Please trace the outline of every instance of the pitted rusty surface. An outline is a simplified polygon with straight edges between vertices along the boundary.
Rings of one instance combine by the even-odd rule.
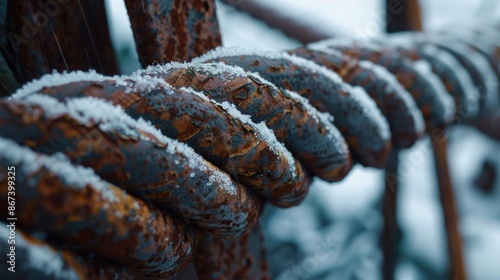
[[[393,144],[397,147],[403,148],[412,146],[423,134],[423,130],[418,128],[418,121],[412,113],[412,111],[402,94],[401,89],[396,88],[390,84],[385,77],[381,77],[371,69],[363,66],[356,59],[338,55],[334,53],[328,53],[312,50],[305,48],[298,48],[288,52],[310,60],[335,72],[347,83],[353,86],[359,86],[363,88],[376,103],[378,107],[386,118],[389,124],[391,132]]]
[[[351,93],[343,82],[336,81],[321,73],[294,63],[286,58],[271,58],[254,55],[219,57],[207,62],[219,61],[229,65],[236,65],[250,72],[257,72],[265,79],[282,88],[296,92],[308,99],[310,103],[320,111],[331,113],[334,117],[334,123],[339,129],[346,140],[357,161],[367,166],[382,167],[390,150],[390,139],[386,139],[377,123],[369,115],[365,114],[365,109],[359,101],[351,96]]]
[[[332,45],[330,48],[338,51],[347,56],[362,60],[367,60],[384,67],[396,76],[401,85],[412,95],[424,117],[428,130],[433,128],[440,127],[448,124],[449,120],[447,120],[445,104],[440,101],[434,88],[427,78],[416,70],[409,60],[401,59],[399,54],[392,50],[379,50],[353,43],[351,46],[341,45]]]
[[[4,254],[0,257],[1,263],[0,278],[5,279],[20,280],[33,279],[33,275],[37,275],[37,279],[42,280],[46,280],[50,279],[57,280],[80,279],[85,280],[126,279],[134,279],[127,269],[122,266],[117,265],[98,257],[92,256],[79,255],[67,250],[61,250],[22,231],[16,228],[16,256],[18,260],[23,260],[16,263],[15,274],[7,270],[8,257]],[[50,262],[49,266],[53,265],[51,270],[44,270],[48,267],[39,265],[42,260],[35,259],[31,256],[35,256],[42,258]],[[0,242],[3,244],[8,244],[7,235],[0,235]],[[6,224],[0,222],[0,226],[6,228]],[[41,257],[40,252],[46,253]],[[61,264],[60,268],[56,264]],[[46,255],[50,252],[51,255]]]
[[[9,1],[5,34],[10,34],[7,41],[3,42],[3,48],[10,50],[5,58],[20,83],[24,83],[41,76],[54,70],[61,71],[85,70],[92,69],[104,74],[113,75],[118,73],[113,47],[110,40],[106,13],[103,0],[75,1],[51,1],[27,0],[23,1]]]
[[[215,8],[215,0],[195,0],[191,1],[179,0],[145,0],[141,1],[131,0],[126,0],[127,9],[130,17],[139,56],[141,64],[145,67],[154,63],[166,63],[172,61],[184,61],[189,60],[206,52],[222,44]]]
[[[16,166],[16,203],[17,225],[27,231],[42,231],[47,233],[53,242],[70,244],[75,249],[98,254],[130,269],[140,271],[147,275],[168,277],[189,263],[195,240],[195,235],[185,224],[153,207],[145,202],[130,195],[118,188],[104,182],[105,187],[87,183],[84,187],[76,186],[70,178],[72,170],[69,166],[56,175],[44,165],[37,165],[24,159],[13,159],[11,154],[19,152],[2,150],[0,154],[0,206],[7,209],[7,166]],[[7,210],[1,214],[1,220],[7,219]]]
[[[282,152],[273,152],[269,143],[257,137],[253,128],[240,122],[217,105],[183,90],[172,88],[159,88],[149,91],[131,91],[110,81],[103,82],[81,82],[45,88],[39,92],[55,97],[61,101],[69,97],[90,96],[104,99],[123,107],[128,114],[135,118],[142,118],[149,121],[167,136],[178,140],[187,144],[206,159],[232,176],[235,180],[247,187],[251,188],[274,204],[281,207],[288,207],[298,204],[306,195],[310,181],[305,174],[303,168],[299,162],[295,161],[295,172],[291,172],[291,167]]]
[[[213,73],[198,71],[188,68],[176,68],[159,75],[172,85],[178,87],[189,87],[201,91],[210,97],[220,102],[226,101],[232,103],[242,112],[251,116],[255,122],[265,122],[274,132],[278,140],[282,141],[293,154],[298,159],[317,176],[325,180],[332,181],[340,180],[345,177],[352,167],[352,160],[343,138],[332,133],[331,129],[326,127],[331,125],[317,115],[310,114],[301,102],[296,101],[283,91],[263,82],[254,76],[239,77],[227,72],[217,73],[215,69]]]
[[[190,155],[177,151],[174,155],[167,151],[168,144],[136,128],[130,127],[136,136],[130,136],[131,133],[123,134],[119,131],[104,131],[99,127],[102,123],[92,122],[84,125],[67,114],[56,116],[48,116],[40,106],[23,104],[18,101],[0,102],[0,135],[11,139],[20,144],[28,146],[38,152],[49,154],[61,152],[67,155],[74,163],[90,167],[104,179],[146,200],[154,202],[157,206],[174,211],[195,224],[212,232],[223,235],[237,235],[251,228],[256,222],[261,210],[261,200],[251,191],[233,181],[225,182],[218,168],[207,162],[198,164],[205,164],[206,168],[194,168],[189,163]],[[140,135],[153,137],[152,141],[141,139]]]
[[[201,235],[197,243],[194,261],[197,273],[198,279],[271,279],[268,270],[268,266],[264,241],[264,236],[261,227],[258,223],[252,231],[238,238],[229,240],[218,237],[208,234]]]

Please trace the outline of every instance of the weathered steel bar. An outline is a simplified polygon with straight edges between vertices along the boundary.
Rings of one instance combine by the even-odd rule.
[[[448,124],[452,121],[455,113],[454,102],[450,95],[446,91],[442,84],[429,68],[427,62],[421,61],[417,64],[408,60],[401,59],[399,54],[393,50],[385,50],[373,43],[357,41],[341,40],[329,40],[309,45],[309,48],[319,51],[323,51],[327,52],[332,49],[339,51],[344,55],[353,57],[357,59],[367,60],[385,67],[389,71],[394,74],[403,87],[412,95],[424,117],[427,128],[433,128]]]
[[[47,233],[49,240],[60,243],[70,244],[75,248],[86,252],[98,254],[132,270],[137,270],[151,276],[170,276],[187,264],[192,256],[195,239],[194,232],[183,223],[155,208],[149,204],[126,193],[122,190],[103,181],[90,169],[74,166],[59,156],[46,156],[36,153],[9,140],[2,138],[0,142],[0,207],[7,209],[9,192],[13,191],[8,182],[15,171],[15,214],[18,226],[27,231],[41,231]],[[0,217],[4,222],[9,216],[8,211],[3,211]]]
[[[242,116],[230,107],[209,100],[199,93],[186,89],[174,89],[165,84],[163,80],[130,76],[117,79],[93,74],[87,77],[88,81],[79,80],[87,74],[60,74],[45,76],[42,80],[33,82],[27,89],[16,92],[15,97],[19,98],[37,92],[52,96],[61,101],[70,97],[89,96],[107,100],[124,108],[125,112],[135,118],[142,118],[149,121],[168,137],[178,140],[187,144],[206,159],[231,175],[235,181],[253,189],[273,203],[281,207],[287,207],[295,205],[303,199],[308,190],[309,182],[301,164],[293,159],[287,150],[274,137],[271,131],[264,126],[253,123],[249,118]],[[49,79],[63,84],[49,86],[45,84]]]
[[[260,199],[251,191],[231,180],[229,176],[196,154],[188,147],[176,141],[165,137],[152,127],[144,123],[133,120],[118,108],[97,99],[90,98],[68,99],[65,105],[48,96],[40,95],[31,95],[20,101],[0,101],[0,135],[21,144],[26,145],[38,152],[50,154],[61,152],[67,155],[74,163],[90,167],[105,180],[121,187],[133,194],[153,203],[159,207],[176,213],[189,220],[194,224],[211,232],[223,235],[238,235],[248,230],[257,221],[262,205]]]
[[[188,61],[222,44],[216,13],[215,0],[195,0],[191,1],[177,0],[144,0],[142,1],[130,0],[125,1],[130,18],[132,27],[141,64],[146,67],[155,63],[166,63],[172,61]]]
[[[421,113],[416,109],[416,105],[411,96],[395,79],[393,75],[383,68],[367,61],[361,61],[342,55],[338,52],[332,51],[317,51],[305,48],[300,48],[289,51],[289,52],[298,56],[308,59],[333,71],[339,75],[343,81],[353,86],[362,87],[376,103],[389,124],[393,143],[395,147],[405,148],[411,146],[423,135],[424,131],[423,118]]]
[[[220,62],[241,67],[250,73],[257,72],[265,79],[283,89],[297,92],[309,101],[318,111],[330,113],[334,116],[333,122],[345,138],[356,160],[366,166],[379,167],[383,166],[391,148],[389,128],[384,118],[363,90],[353,88],[343,82],[339,76],[307,60],[284,53],[263,52],[238,49],[225,49],[219,48],[195,60],[197,62]]]
[[[268,272],[263,232],[260,225],[257,224],[252,231],[241,237],[230,240],[208,234],[203,234],[199,239],[196,248],[196,253],[194,259],[194,263],[196,268],[198,279],[264,279],[269,280],[271,278]]]
[[[12,225],[10,221],[0,222],[0,242],[3,244],[14,244],[11,240],[15,240],[15,250],[11,252],[9,249],[12,246],[6,246],[5,253],[0,256],[0,278],[6,280],[44,279],[63,280],[73,280],[80,279],[85,280],[128,279],[133,280],[136,273],[130,273],[125,267],[116,265],[96,256],[83,256],[67,250],[61,250],[28,234]],[[10,264],[10,254],[14,255],[13,268]],[[11,235],[12,231],[15,231],[15,235]]]
[[[271,84],[256,75],[247,73],[239,67],[228,66],[222,63],[215,63],[199,64],[193,63],[191,64],[173,64],[161,66],[153,66],[144,71],[143,74],[163,78],[169,83],[177,87],[191,87],[204,93],[210,97],[220,102],[229,102],[233,104],[242,112],[251,116],[255,122],[265,122],[274,132],[278,140],[282,141],[297,159],[316,176],[329,181],[339,180],[346,176],[352,166],[352,160],[344,140],[327,115],[317,111],[304,99],[294,92],[281,91]]]
[[[452,279],[468,279],[465,262],[464,261],[462,240],[460,235],[459,224],[458,209],[456,205],[454,191],[448,166],[447,147],[447,137],[444,130],[441,130],[431,135],[431,140],[434,152],[434,157],[436,173],[438,179],[439,187],[440,200],[443,212],[445,226],[447,238],[449,265],[448,277]]]

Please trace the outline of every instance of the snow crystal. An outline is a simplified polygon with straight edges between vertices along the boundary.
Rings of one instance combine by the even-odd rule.
[[[375,64],[370,61],[359,61],[359,65],[364,68],[369,69],[376,73],[377,77],[381,78],[388,83],[390,87],[397,91],[398,96],[400,97],[410,111],[409,113],[412,115],[412,118],[415,122],[415,129],[420,132],[425,131],[425,123],[422,115],[418,108],[416,103],[409,92],[397,81],[396,77],[392,74],[385,68],[379,65]]]
[[[47,74],[38,79],[32,81],[27,83],[21,88],[14,93],[11,98],[17,99],[22,98],[28,95],[39,91],[45,87],[50,87],[57,86],[74,82],[83,81],[103,81],[111,79],[109,78],[97,73],[94,69],[87,72],[79,71],[58,73],[54,70],[52,74]]]
[[[114,192],[109,188],[108,184],[103,181],[96,175],[92,169],[80,166],[72,165],[68,158],[65,155],[58,153],[51,156],[41,155],[37,154],[29,148],[20,146],[9,139],[0,138],[0,151],[4,157],[8,159],[13,163],[19,164],[25,174],[31,173],[43,167],[44,167],[57,177],[64,185],[72,188],[81,189],[89,185],[98,190],[106,201],[115,201]]]
[[[382,46],[373,41],[365,40],[360,40],[352,38],[331,38],[333,39],[328,39],[317,42],[312,43],[307,45],[307,48],[314,50],[321,51],[332,49],[332,47],[348,47],[348,48],[357,46],[374,51],[380,51]]]
[[[465,98],[464,96],[463,104],[466,108],[466,110],[471,117],[477,114],[479,109],[479,104],[478,102],[480,97],[479,94],[475,88],[471,77],[466,70],[458,61],[453,55],[434,46],[430,45],[426,45],[420,50],[426,55],[431,56],[447,66],[454,71],[458,78],[457,82],[464,90]]]
[[[273,51],[261,50],[249,49],[237,46],[232,47],[218,47],[192,60],[195,63],[201,63],[218,58],[225,57],[234,57],[244,55],[253,55],[260,56],[272,59],[281,59],[281,53]]]
[[[126,86],[126,92],[139,91],[150,91],[160,86],[166,88],[172,87],[162,79],[154,77],[146,76],[145,77],[135,74],[128,76],[117,76],[109,77],[99,74],[94,70],[87,71],[89,72],[78,71],[58,73],[55,71],[51,74],[46,74],[40,78],[27,83],[21,88],[16,91],[9,99],[21,99],[31,94],[36,93],[46,87],[54,87],[75,82],[90,81],[94,82],[113,81],[118,86]]]
[[[268,128],[264,122],[258,123],[258,124],[252,121],[251,116],[241,113],[235,105],[225,101],[221,103],[209,98],[202,93],[194,90],[191,88],[180,88],[186,91],[214,104],[219,107],[223,109],[228,114],[235,119],[240,121],[242,123],[252,127],[255,132],[256,137],[261,141],[266,142],[272,152],[279,156],[284,155],[285,159],[288,163],[291,172],[294,179],[296,176],[295,160],[289,151],[284,147],[284,145],[277,140],[273,131]]]
[[[443,114],[446,122],[452,121],[455,115],[455,104],[453,99],[449,93],[448,93],[440,79],[431,71],[431,65],[427,61],[423,60],[419,60],[412,63],[412,65],[417,72],[418,72],[430,82],[436,94],[436,98],[444,105],[444,110]]]
[[[294,54],[291,55],[285,52],[276,52],[261,50],[251,50],[239,47],[231,47],[229,48],[219,47],[199,57],[194,59],[193,61],[200,62],[211,60],[218,57],[231,57],[243,55],[253,55],[262,57],[270,59],[279,59],[287,60],[296,65],[309,70],[314,73],[318,73],[330,79],[337,84],[343,83],[342,78],[332,71],[321,65],[319,65],[312,61],[298,56]]]
[[[380,129],[380,133],[383,140],[390,140],[391,136],[389,126],[386,119],[383,117],[381,112],[374,101],[372,100],[364,89],[358,86],[352,87],[351,94],[354,100],[355,100],[361,105],[363,109],[363,113],[367,116],[371,118],[371,119],[376,125]]]
[[[246,77],[247,73],[241,68],[236,66],[230,66],[225,64],[221,62],[207,63],[201,63],[187,62],[183,63],[177,62],[171,62],[167,64],[157,65],[153,65],[148,67],[144,70],[139,70],[135,73],[146,75],[156,75],[157,73],[164,74],[168,73],[174,69],[185,69],[187,68],[206,73],[217,75],[229,74],[229,77]]]
[[[227,173],[219,171],[217,168],[209,163],[192,149],[191,147],[174,139],[170,139],[170,142],[166,149],[167,153],[173,155],[178,154],[183,155],[181,160],[189,166],[192,170],[207,171],[209,172],[209,186],[213,183],[218,183],[218,187],[222,189],[228,193],[232,195],[237,195],[237,189],[235,185],[232,180]],[[182,162],[176,162],[176,164],[180,164]]]
[[[135,120],[125,113],[121,107],[115,106],[106,101],[92,97],[70,98],[66,100],[66,106],[53,98],[42,94],[36,94],[26,97],[25,102],[42,106],[48,115],[65,113],[77,120],[84,125],[88,125],[92,123],[97,123],[102,131],[112,132],[117,131],[128,136],[140,138],[146,141],[158,141],[167,146],[166,150],[171,154],[178,154],[188,165],[191,169],[203,171],[213,169],[207,162],[190,147],[173,139],[168,138],[164,135],[147,121],[142,119]],[[234,186],[230,178],[223,178],[221,187],[225,188],[229,193],[235,193]],[[149,135],[153,136],[156,139],[148,139]],[[147,133],[147,135],[140,133],[140,131]]]
[[[337,82],[342,82],[341,78],[337,75],[323,66],[318,65],[312,61],[299,57],[295,55],[291,55],[285,52],[277,52],[261,50],[252,50],[239,47],[231,47],[229,48],[219,47],[197,58],[193,59],[194,62],[202,62],[214,59],[220,57],[232,57],[244,55],[253,56],[258,56],[270,59],[282,59],[287,60],[297,65],[302,67],[307,68],[314,72],[318,72],[324,75],[329,77],[333,80]]]
[[[79,278],[72,269],[65,267],[63,259],[60,254],[46,244],[36,244],[27,242],[23,234],[18,233],[16,236],[16,249],[20,252],[26,252],[25,258],[23,258],[23,262],[29,267],[36,270],[39,273],[59,279],[79,279]],[[0,221],[0,236],[9,236],[8,228]]]
[[[330,79],[337,84],[343,83],[343,81],[341,77],[336,73],[330,70],[325,67],[314,62],[310,60],[297,56],[294,54],[291,55],[287,53],[284,53],[283,56],[284,59],[287,59],[293,63],[301,67],[306,68],[310,70],[314,73],[318,73]]]

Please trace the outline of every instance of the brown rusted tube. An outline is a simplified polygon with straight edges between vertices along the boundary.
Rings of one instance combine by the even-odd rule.
[[[204,93],[210,97],[220,102],[226,101],[232,103],[242,112],[251,116],[255,122],[265,122],[274,132],[278,140],[282,141],[295,157],[317,176],[328,181],[336,181],[344,178],[351,168],[352,162],[347,146],[335,127],[329,121],[325,116],[318,112],[305,101],[292,97],[289,93],[282,91],[255,75],[245,73],[242,68],[237,68],[220,63],[206,64],[179,64],[151,67],[144,71],[143,75],[151,75],[163,78],[169,83],[177,87],[191,87]]]
[[[409,42],[408,44],[388,46],[396,50],[405,57],[413,61],[426,60],[431,66],[433,71],[440,79],[448,92],[454,98],[456,111],[455,116],[455,122],[463,122],[463,120],[474,116],[478,114],[479,99],[477,95],[473,93],[475,90],[472,80],[466,71],[456,59],[445,51],[430,45],[416,45]]]
[[[364,102],[357,96],[364,93],[354,92],[353,88],[341,81],[340,77],[313,63],[291,55],[275,53],[247,53],[241,50],[240,55],[233,55],[231,50],[219,49],[207,54],[208,62],[220,62],[241,67],[247,71],[259,73],[262,77],[281,88],[297,92],[308,99],[310,103],[320,111],[329,113],[334,116],[334,123],[339,129],[346,140],[357,161],[367,166],[381,167],[386,161],[391,146],[390,141],[390,135],[385,121],[377,110],[370,110],[365,107],[371,105]],[[201,57],[199,61],[204,61],[206,57]]]
[[[436,172],[438,180],[440,199],[443,213],[448,246],[448,254],[450,265],[448,273],[451,278],[468,280],[463,254],[463,249],[462,242],[459,230],[459,222],[458,211],[455,200],[455,196],[448,167],[447,146],[447,140],[444,131],[436,129],[432,134],[431,137],[434,153],[434,157]]]
[[[312,50],[305,48],[299,48],[289,51],[289,52],[301,57],[311,60],[335,72],[347,83],[353,86],[358,86],[363,88],[376,103],[378,107],[386,118],[389,124],[393,142],[396,147],[404,148],[412,146],[423,134],[422,116],[414,107],[414,102],[407,97],[411,96],[394,80],[392,75],[388,74],[380,75],[380,71],[388,72],[374,65],[366,66],[367,62],[360,63],[358,60],[344,56],[337,52],[323,52]]]
[[[18,228],[15,229],[15,238],[9,239],[10,233],[8,226],[12,220],[8,220],[4,223],[0,221],[0,242],[3,244],[9,244],[9,240],[15,248],[15,257],[17,261],[15,263],[14,272],[8,270],[10,257],[6,254],[10,254],[10,245],[6,246],[5,253],[1,255],[0,276],[1,279],[23,280],[26,279],[43,279],[66,280],[74,279],[91,280],[122,279],[134,279],[133,275],[125,268],[111,263],[97,256],[86,256],[78,255],[70,251],[57,249],[47,243],[36,238],[24,232]],[[15,239],[15,244],[11,242]]]
[[[21,101],[0,102],[0,135],[32,148],[36,151],[50,154],[61,152],[67,155],[74,163],[93,168],[102,178],[146,200],[154,202],[158,207],[165,208],[178,213],[198,226],[216,234],[227,235],[238,235],[252,227],[256,221],[262,207],[261,200],[251,191],[236,183],[227,175],[182,144],[164,137],[149,126],[135,121],[110,105],[104,106],[102,100],[94,99],[67,99],[67,107],[50,97],[39,95],[32,95]],[[108,115],[103,119],[99,119],[99,115],[85,110],[98,110]],[[87,115],[79,119],[78,114]]]
[[[455,113],[453,100],[444,90],[442,83],[440,81],[432,79],[430,69],[426,69],[425,75],[420,67],[408,60],[401,59],[397,51],[378,49],[375,44],[367,45],[365,43],[353,41],[350,42],[336,41],[328,41],[320,42],[315,45],[310,45],[309,48],[321,51],[323,49],[333,49],[340,52],[344,55],[363,60],[367,60],[385,67],[389,72],[393,73],[404,88],[412,95],[424,117],[426,124],[428,130],[437,127],[448,124],[452,121]]]
[[[145,1],[127,0],[125,1],[130,18],[133,31],[141,64],[146,67],[154,63],[166,63],[172,61],[184,61],[189,60],[206,52],[222,44],[215,8],[215,0],[195,0],[191,1],[177,0],[151,0]]]
[[[258,223],[249,233],[235,239],[226,239],[208,234],[202,234],[199,239],[196,248],[196,253],[194,259],[198,279],[271,279],[268,270],[268,266],[264,241],[264,235],[261,227]]]
[[[128,86],[120,85],[118,81],[105,77],[95,77],[95,81],[83,81],[42,88],[36,90],[62,101],[68,97],[91,96],[107,100],[123,107],[126,112],[133,117],[146,119],[158,128],[167,136],[186,143],[206,159],[227,172],[238,182],[255,190],[274,204],[281,207],[286,207],[295,205],[301,201],[307,193],[309,181],[298,161],[294,161],[283,146],[264,134],[273,134],[268,130],[259,125],[257,132],[255,127],[230,114],[221,105],[207,100],[192,91],[161,86],[154,86],[155,80],[149,81],[151,86],[143,90],[139,84],[139,79],[130,77],[127,81]],[[58,79],[65,79],[68,75],[63,75]],[[24,91],[25,96],[33,91]]]
[[[27,148],[19,146],[13,142],[2,138],[0,142],[0,207],[7,209],[9,187],[8,178],[14,176],[11,172],[15,167],[15,214],[18,226],[28,231],[39,231],[46,232],[50,238],[57,242],[63,242],[83,251],[95,253],[107,258],[132,270],[137,270],[152,276],[169,276],[189,263],[195,240],[193,233],[181,222],[142,201],[126,193],[122,190],[101,180],[89,169],[74,166],[59,157],[50,157],[35,153]],[[0,218],[5,221],[11,215],[6,211],[2,211]]]

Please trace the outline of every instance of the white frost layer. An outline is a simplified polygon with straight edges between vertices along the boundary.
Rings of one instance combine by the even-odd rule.
[[[19,99],[27,96],[31,94],[36,93],[46,87],[54,87],[75,82],[90,81],[100,82],[105,81],[113,81],[117,86],[126,86],[126,92],[137,91],[149,91],[161,86],[167,88],[171,88],[163,79],[147,76],[142,76],[135,74],[128,76],[117,76],[109,77],[99,74],[93,70],[87,71],[89,72],[78,71],[58,73],[55,71],[51,74],[47,74],[39,78],[27,83],[21,88],[16,91],[10,98],[13,99]]]
[[[48,116],[58,116],[62,114],[66,114],[78,121],[84,125],[98,124],[101,130],[107,132],[117,132],[131,137],[138,138],[147,141],[159,141],[167,146],[167,152],[173,155],[178,154],[192,170],[196,170],[205,171],[209,170],[214,171],[214,167],[206,161],[191,148],[185,144],[173,139],[168,138],[164,135],[147,121],[142,119],[136,120],[125,113],[121,107],[115,106],[104,100],[91,97],[73,98],[66,99],[66,104],[61,103],[52,97],[40,94],[33,94],[22,100],[26,103],[40,105]],[[220,187],[230,194],[236,194],[236,188],[229,176],[226,174],[220,177]],[[209,176],[216,176],[213,173]],[[151,139],[150,135],[156,139]]]
[[[430,45],[426,45],[422,47],[422,52],[429,56],[430,56],[444,64],[454,71],[457,76],[459,85],[464,89],[464,93],[465,95],[462,102],[468,115],[463,117],[468,117],[477,115],[479,108],[479,94],[475,88],[471,77],[463,66],[459,62],[456,58],[449,53],[434,46]]]
[[[232,57],[244,55],[254,56],[258,56],[270,59],[282,59],[287,60],[301,67],[306,68],[315,73],[316,72],[328,77],[337,83],[341,83],[342,79],[335,73],[323,66],[317,64],[310,60],[305,59],[292,54],[292,55],[285,52],[276,52],[261,50],[255,50],[247,49],[239,47],[231,47],[229,48],[219,47],[193,60],[195,62],[201,62],[211,60],[220,57]]]
[[[445,41],[441,41],[434,37],[430,37],[431,42],[441,47],[450,49],[468,58],[471,63],[476,67],[479,72],[481,76],[485,81],[485,85],[481,85],[486,88],[486,95],[485,100],[480,100],[480,102],[484,102],[486,106],[486,112],[494,108],[498,105],[499,99],[498,92],[499,82],[497,77],[493,70],[488,61],[484,56],[473,50],[465,44],[461,43],[458,43],[452,39]]]
[[[49,276],[56,279],[62,279],[75,280],[79,278],[71,268],[65,267],[64,261],[59,253],[47,245],[36,244],[28,243],[23,235],[18,232],[15,239],[16,253],[18,253],[22,250],[26,252],[25,258],[22,259],[24,265],[35,270],[39,273]],[[0,222],[0,236],[5,237],[9,236],[9,231],[6,225],[2,222]],[[3,240],[6,245],[8,240]]]
[[[258,124],[252,121],[251,116],[241,113],[235,105],[225,101],[221,103],[207,97],[206,95],[191,88],[185,88],[181,88],[181,89],[197,96],[216,105],[224,110],[229,115],[235,119],[248,126],[252,127],[255,132],[256,137],[260,140],[267,143],[271,151],[280,157],[284,155],[286,160],[288,164],[293,178],[296,178],[296,172],[295,161],[293,157],[290,152],[286,149],[282,143],[277,140],[273,131],[267,127],[264,122],[258,123]]]
[[[360,40],[352,38],[346,37],[348,38],[336,38],[328,39],[317,42],[312,43],[307,45],[307,48],[314,50],[322,51],[332,49],[332,47],[356,47],[356,46],[368,49],[374,51],[379,51],[382,49],[381,46],[374,41],[364,40]]]
[[[372,100],[364,89],[358,86],[352,87],[351,94],[354,100],[362,106],[363,110],[363,114],[373,121],[380,130],[380,134],[382,139],[387,141],[391,139],[391,134],[389,126],[387,120],[383,116],[380,110],[377,106],[375,102]]]
[[[287,94],[291,99],[298,103],[300,103],[305,107],[308,114],[316,118],[316,121],[326,128],[328,133],[327,138],[332,142],[333,142],[337,150],[344,150],[348,149],[347,144],[343,141],[337,141],[340,139],[344,139],[337,127],[332,124],[334,119],[332,115],[324,112],[319,112],[316,108],[311,105],[307,99],[301,96],[297,92],[287,90],[283,90],[283,93]]]
[[[64,186],[77,189],[82,189],[87,186],[91,186],[100,192],[103,198],[107,201],[115,201],[116,199],[113,192],[107,183],[103,181],[96,175],[92,169],[80,166],[72,165],[69,160],[65,155],[59,153],[49,156],[38,154],[26,147],[20,146],[12,141],[4,138],[0,138],[0,156],[7,158],[11,162],[22,169],[24,174],[28,174],[36,171],[43,167],[50,171],[53,174],[62,182]]]
[[[454,101],[450,94],[446,90],[443,84],[439,79],[432,71],[431,66],[428,62],[423,60],[419,60],[412,63],[412,65],[417,72],[418,72],[430,82],[436,94],[436,97],[439,101],[444,106],[444,110],[443,114],[445,122],[451,122],[455,115],[456,110]]]
[[[251,76],[255,77],[258,80],[262,80],[262,84],[267,82],[263,79],[256,73],[247,72],[240,67],[236,66],[231,66],[221,62],[205,63],[201,63],[191,62],[187,63],[171,62],[171,63],[160,65],[154,65],[150,66],[144,70],[139,70],[133,74],[140,75],[147,75],[154,76],[158,74],[167,74],[171,71],[175,69],[191,69],[198,72],[214,75],[220,78],[246,77]]]
[[[385,68],[379,65],[375,64],[370,61],[366,61],[362,60],[359,64],[361,67],[369,69],[376,73],[378,77],[383,79],[388,83],[390,87],[394,89],[405,104],[407,108],[409,108],[413,119],[415,122],[415,127],[417,131],[422,132],[425,130],[425,123],[421,112],[420,112],[416,103],[409,92],[397,81],[396,77],[392,74]]]

